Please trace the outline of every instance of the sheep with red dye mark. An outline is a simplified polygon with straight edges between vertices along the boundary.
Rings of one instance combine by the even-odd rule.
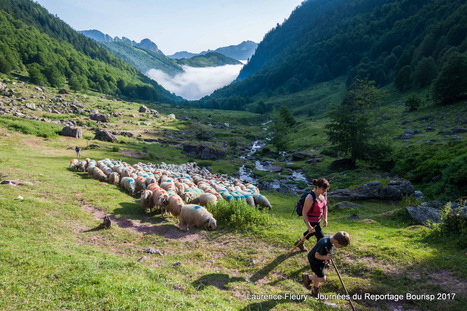
[[[141,206],[143,210],[145,213],[152,212],[153,208],[154,208],[153,193],[152,191],[146,189],[141,192]]]
[[[109,183],[117,186],[120,184],[120,174],[117,172],[112,172],[108,177],[108,179]]]
[[[70,161],[69,168],[72,169],[76,169],[77,164],[78,166],[79,160],[77,159],[73,159],[71,160]]]
[[[203,207],[199,205],[192,204],[188,204],[182,206],[179,217],[181,225],[187,227],[194,227],[215,230],[217,226],[217,223],[212,214]]]
[[[168,203],[166,207],[166,210],[171,213],[174,217],[179,217],[181,209],[184,204],[184,203],[180,196],[176,194],[174,194],[169,197]]]
[[[160,210],[162,214],[162,208],[167,205],[169,197],[168,192],[161,188],[158,189],[155,189],[153,192],[153,199],[155,206],[157,206]]]
[[[102,170],[97,167],[94,167],[93,173],[92,177],[102,182],[105,181],[107,181],[107,177]]]
[[[120,185],[126,192],[132,194],[130,195],[134,195],[135,193],[135,188],[136,186],[135,181],[133,178],[129,177],[123,177],[120,182]]]
[[[136,192],[139,192],[146,189],[146,177],[142,176],[138,176],[135,178],[136,186]]]
[[[262,207],[267,207],[270,211],[272,208],[272,206],[268,199],[263,195],[258,193],[253,193],[253,196],[255,203],[256,206],[260,206],[260,209],[264,208]]]

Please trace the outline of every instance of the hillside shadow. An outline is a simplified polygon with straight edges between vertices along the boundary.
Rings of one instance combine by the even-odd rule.
[[[267,275],[286,259],[288,252],[287,253],[279,255],[279,256],[267,265],[255,273],[250,277],[251,282],[255,283],[260,280],[267,276]],[[290,258],[297,255],[302,252],[298,251],[294,251],[288,258]]]
[[[213,286],[221,290],[227,290],[226,285],[231,282],[246,282],[246,278],[236,277],[231,277],[227,274],[222,274],[212,273],[214,274],[210,274],[204,275],[197,280],[193,282],[192,283],[193,286],[199,290],[203,290],[208,286]]]

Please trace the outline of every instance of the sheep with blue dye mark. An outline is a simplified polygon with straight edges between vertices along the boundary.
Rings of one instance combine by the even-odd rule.
[[[253,196],[255,203],[256,206],[260,206],[260,209],[267,207],[270,211],[272,208],[272,206],[268,199],[263,195],[258,193],[254,193]]]
[[[136,186],[135,181],[133,178],[129,177],[123,177],[120,182],[120,185],[126,192],[132,194],[130,195],[134,195],[135,193],[135,188]]]
[[[182,206],[179,217],[181,226],[190,227],[204,228],[208,230],[215,230],[217,226],[217,223],[212,214],[203,207],[199,205],[192,204],[188,204]]]

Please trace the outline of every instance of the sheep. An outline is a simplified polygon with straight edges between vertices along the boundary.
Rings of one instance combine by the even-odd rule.
[[[198,204],[205,207],[209,204],[216,205],[217,203],[217,198],[214,194],[210,193],[204,193],[199,196],[199,197],[192,201],[192,203],[197,204]]]
[[[129,177],[123,177],[120,182],[120,185],[124,190],[132,195],[136,194],[135,193],[135,187],[136,187],[134,178]]]
[[[78,165],[79,161],[78,159],[73,159],[71,160],[70,161],[69,168],[72,169],[76,169],[74,168]]]
[[[184,204],[180,196],[176,194],[175,194],[171,196],[170,195],[166,209],[175,217],[179,217],[181,209]]]
[[[84,172],[86,169],[87,165],[87,161],[83,160],[85,161],[79,161],[76,169],[79,171]]]
[[[92,178],[97,179],[102,182],[105,181],[107,181],[107,177],[102,170],[96,167],[94,167],[93,172]]]
[[[145,178],[143,174],[143,176],[139,176],[135,179],[136,183],[136,192],[139,192],[146,189],[146,176]]]
[[[253,196],[255,203],[256,206],[260,205],[260,209],[262,209],[264,207],[268,207],[270,211],[272,208],[272,207],[270,203],[266,197],[265,196],[258,193],[254,193]]]
[[[120,184],[120,174],[117,172],[112,172],[108,177],[108,179],[109,183],[117,186]]]
[[[144,212],[146,213],[151,212],[154,207],[153,194],[153,192],[149,190],[143,190],[141,193],[141,206]]]
[[[159,207],[159,208],[162,214],[162,207],[166,205],[167,205],[169,197],[167,191],[161,188],[160,188],[153,190],[153,201],[155,206]]]
[[[188,204],[182,206],[179,217],[181,225],[187,227],[194,227],[215,230],[217,226],[217,223],[212,214],[203,207],[199,205],[192,204]]]

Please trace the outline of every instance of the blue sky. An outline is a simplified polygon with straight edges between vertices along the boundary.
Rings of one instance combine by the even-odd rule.
[[[151,39],[167,56],[182,50],[198,53],[204,50],[215,49],[219,47],[238,44],[246,40],[251,40],[259,43],[265,34],[278,23],[282,23],[303,0],[92,0],[35,0],[51,13],[56,15],[76,30],[97,29],[112,36],[127,37],[138,42],[145,38]]]

